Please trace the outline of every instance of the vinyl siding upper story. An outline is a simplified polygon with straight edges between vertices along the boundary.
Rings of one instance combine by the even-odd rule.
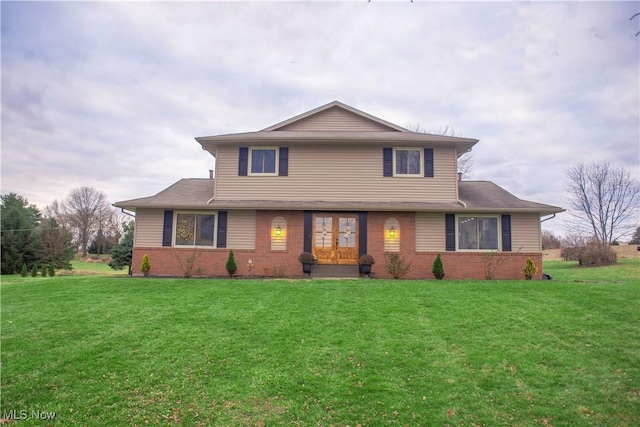
[[[230,146],[219,147],[216,154],[217,165],[215,178],[214,197],[217,201],[232,200],[277,200],[388,201],[409,201],[455,202],[457,198],[457,187],[456,152],[455,148],[433,148],[433,177],[385,177],[383,172],[383,146],[322,144],[288,145],[288,176],[240,176],[238,168],[240,147]]]

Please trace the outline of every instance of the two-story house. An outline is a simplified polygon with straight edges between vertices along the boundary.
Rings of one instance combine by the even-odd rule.
[[[182,276],[188,264],[195,275],[224,276],[228,252],[233,248],[240,276],[303,276],[298,256],[303,251],[310,252],[318,259],[313,275],[322,276],[324,266],[344,266],[341,275],[358,277],[358,258],[368,252],[377,261],[373,268],[374,277],[389,277],[385,267],[385,253],[397,252],[411,267],[405,278],[432,278],[431,267],[437,254],[441,254],[446,278],[486,278],[487,268],[496,267],[494,278],[522,278],[526,259],[531,258],[541,271],[541,217],[563,211],[559,207],[522,200],[489,181],[461,181],[457,172],[457,159],[478,143],[475,139],[416,133],[336,101],[256,132],[200,137],[196,141],[216,159],[215,173],[208,179],[182,179],[154,196],[118,202],[115,206],[136,212],[133,265],[136,272],[144,254],[148,254],[153,275]]]

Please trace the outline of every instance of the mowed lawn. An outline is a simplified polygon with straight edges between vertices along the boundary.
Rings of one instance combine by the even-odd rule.
[[[571,263],[548,263],[544,269],[556,278],[552,281],[233,280],[167,279],[85,276],[42,278],[3,277],[1,286],[2,418],[23,418],[19,425],[209,425],[230,426],[298,425],[373,426],[385,425],[466,426],[639,426],[640,420],[640,260],[625,260],[617,267],[582,269]],[[55,421],[43,421],[36,416],[54,414]]]

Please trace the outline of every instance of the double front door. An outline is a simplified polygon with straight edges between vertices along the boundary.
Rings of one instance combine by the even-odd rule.
[[[339,264],[354,265],[358,264],[358,218],[357,214],[340,214],[318,213],[314,215],[313,224],[313,253],[317,259],[318,264]]]

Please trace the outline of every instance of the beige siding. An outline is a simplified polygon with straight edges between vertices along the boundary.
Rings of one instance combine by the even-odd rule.
[[[388,131],[391,129],[381,124],[340,108],[335,107],[318,113],[304,119],[294,122],[279,129],[283,131]]]
[[[445,236],[445,213],[430,213],[418,212],[416,215],[416,251],[444,251],[446,247]]]
[[[532,251],[536,252],[541,251],[540,222],[538,214],[511,214],[512,240],[512,251],[530,252]]]
[[[456,201],[456,191],[457,187],[454,157],[455,149],[438,148],[434,149],[434,178],[415,177],[383,177],[382,147],[332,145],[323,147],[321,143],[314,146],[289,146],[289,177],[274,177],[238,176],[238,148],[230,147],[219,148],[216,200],[296,200],[333,201],[420,201],[449,202]]]
[[[227,248],[232,249],[255,249],[256,239],[256,211],[229,211],[227,221]]]
[[[136,219],[134,237],[134,246],[139,247],[162,247],[162,240],[164,216],[164,210],[156,209],[138,209],[136,213]]]

